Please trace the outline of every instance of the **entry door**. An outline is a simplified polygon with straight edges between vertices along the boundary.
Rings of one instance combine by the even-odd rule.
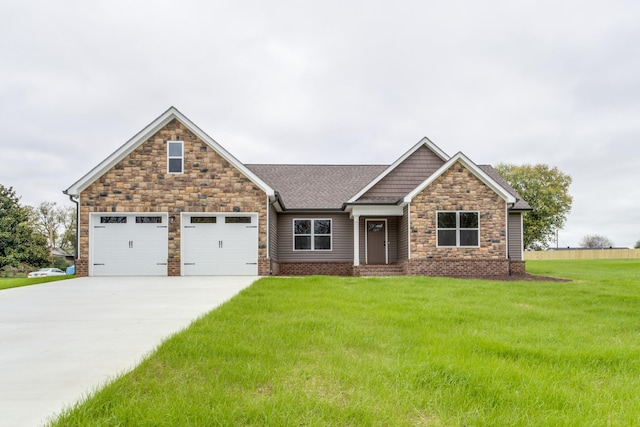
[[[367,264],[386,264],[387,260],[386,249],[387,242],[386,241],[386,221],[380,220],[366,220],[367,236]]]

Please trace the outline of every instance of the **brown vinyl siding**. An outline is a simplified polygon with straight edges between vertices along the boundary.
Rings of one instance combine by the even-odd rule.
[[[277,261],[278,259],[278,213],[272,204],[269,208],[269,219],[270,223],[269,228],[270,259]]]
[[[508,218],[508,244],[509,256],[512,261],[519,261],[523,260],[522,247],[522,243],[521,212],[510,212]]]
[[[400,198],[408,194],[424,181],[443,165],[444,161],[429,149],[423,145],[404,161],[361,197],[362,200],[372,200],[379,199]]]
[[[281,213],[278,217],[277,225],[278,237],[278,261],[282,263],[289,262],[348,261],[353,262],[353,222],[347,213],[325,213],[309,214]],[[294,251],[293,234],[293,219],[324,219],[332,219],[332,250],[328,251]]]
[[[408,218],[409,204],[403,208],[403,216],[398,219],[398,252],[398,260],[404,260],[408,259],[408,228],[409,224]]]

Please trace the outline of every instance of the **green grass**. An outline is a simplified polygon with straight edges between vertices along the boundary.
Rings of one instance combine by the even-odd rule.
[[[263,278],[229,302],[192,324],[187,330],[170,338],[133,371],[120,377],[54,422],[54,426],[501,426],[573,426],[640,425],[640,261],[605,261],[571,262],[528,262],[529,272],[574,278],[572,282],[510,282],[429,278],[356,278],[312,277],[299,279]]]
[[[0,290],[18,287],[27,286],[50,282],[69,279],[77,277],[74,275],[66,275],[64,276],[57,276],[34,278],[0,278]]]

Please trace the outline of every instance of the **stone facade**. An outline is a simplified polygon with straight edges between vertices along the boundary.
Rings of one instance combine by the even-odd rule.
[[[506,202],[458,161],[414,198],[411,204],[410,232],[410,260],[425,259],[443,259],[506,260]],[[436,217],[438,211],[479,211],[480,227],[479,247],[470,248],[448,247],[437,247]]]
[[[180,221],[182,212],[258,212],[258,261],[259,275],[269,275],[269,261],[267,257],[267,197],[265,192],[223,158],[175,118],[143,143],[84,190],[80,196],[80,242],[79,258],[76,263],[78,275],[88,276],[89,234],[89,216],[95,212],[166,212],[173,220],[169,225],[167,275],[180,275]],[[167,174],[167,141],[184,141],[184,174]]]

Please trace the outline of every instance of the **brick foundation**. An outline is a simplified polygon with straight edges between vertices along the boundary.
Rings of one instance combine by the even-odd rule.
[[[271,267],[271,263],[270,259],[266,258],[262,258],[258,260],[258,275],[261,276],[269,276],[270,274]]]
[[[172,258],[168,260],[168,270],[167,272],[168,276],[180,276],[181,274],[181,259],[179,258]]]
[[[524,261],[511,261],[511,275],[522,275],[526,274],[526,262]]]
[[[296,263],[279,263],[280,275],[291,276],[324,275],[347,276],[351,276],[353,273],[353,263],[349,262],[300,262]]]
[[[76,276],[83,277],[87,277],[88,275],[88,262],[86,258],[82,258],[84,259],[76,259],[75,264],[75,272]]]
[[[504,277],[509,276],[509,260],[504,259],[494,260],[472,260],[450,259],[437,259],[422,258],[418,259],[413,259],[403,262],[406,275],[444,276],[453,277]]]

